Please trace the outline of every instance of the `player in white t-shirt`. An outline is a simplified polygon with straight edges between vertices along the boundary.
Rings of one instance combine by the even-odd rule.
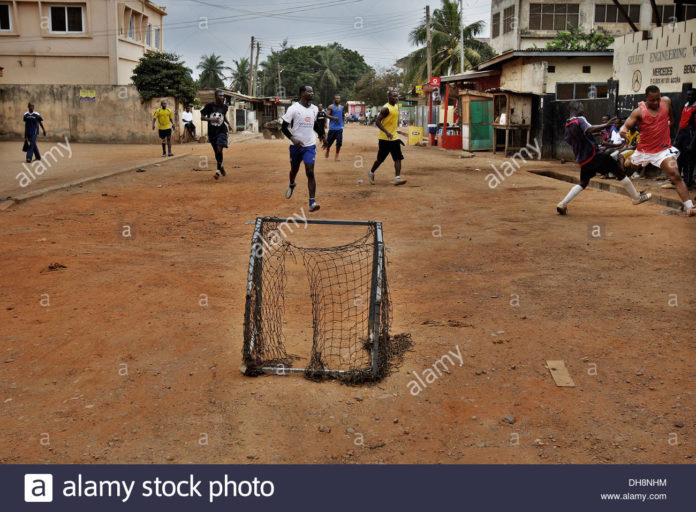
[[[191,105],[187,105],[184,112],[182,114],[181,118],[185,128],[189,133],[192,139],[195,139],[195,133],[196,129],[193,120],[192,108]]]
[[[320,137],[320,141],[324,143],[324,131],[317,123],[318,108],[311,103],[314,96],[313,87],[304,84],[299,90],[300,100],[292,105],[282,117],[282,131],[292,143],[289,148],[291,169],[289,176],[289,186],[286,192],[286,198],[290,199],[296,185],[295,178],[303,161],[308,181],[309,196],[309,212],[319,211],[320,205],[315,201],[316,185],[314,174],[314,167],[316,156],[316,142],[315,131]]]

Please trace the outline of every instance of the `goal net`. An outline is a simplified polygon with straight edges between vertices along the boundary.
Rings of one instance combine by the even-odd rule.
[[[319,379],[325,376],[353,383],[381,380],[396,366],[411,343],[409,335],[390,336],[391,307],[387,283],[385,250],[380,222],[312,220],[264,217],[257,219],[253,236],[248,276],[244,325],[243,370],[246,375],[303,373],[310,378]],[[293,314],[291,319],[286,318],[286,295],[293,289],[298,298],[292,302],[293,312],[299,312],[305,304],[307,312],[305,327],[311,327],[311,337],[308,330],[302,331],[295,318],[303,316]],[[300,335],[293,334],[292,350],[309,353],[304,367],[293,367],[302,357],[289,352],[285,328],[290,324],[300,331]],[[325,240],[335,238],[350,228],[364,233],[352,242],[327,247]],[[288,267],[294,264],[307,278],[296,275],[288,282]],[[305,237],[314,247],[301,246],[297,240]],[[303,292],[297,292],[301,280],[306,281]]]

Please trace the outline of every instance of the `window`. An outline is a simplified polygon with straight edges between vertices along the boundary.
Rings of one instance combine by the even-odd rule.
[[[557,83],[556,88],[556,100],[562,100],[584,99],[605,98],[608,96],[608,87],[606,82],[601,83]]]
[[[555,65],[548,65],[547,68],[547,72],[550,73],[555,73],[556,69]]]
[[[131,40],[135,38],[135,19],[134,14],[130,13],[128,32],[128,36]]]
[[[583,66],[582,69],[582,73],[591,73],[591,66]]]
[[[567,29],[569,25],[576,28],[579,26],[579,4],[530,4],[530,9],[529,28],[532,30],[551,30],[558,31]]]
[[[625,23],[626,21],[624,17],[618,9],[616,5],[612,4],[595,4],[595,23]],[[630,5],[623,5],[631,21],[635,23],[639,23],[640,11],[640,4],[632,4]]]
[[[10,5],[6,4],[0,4],[0,31],[10,31],[12,28],[11,24],[10,9]]]
[[[51,32],[58,33],[80,33],[84,32],[83,13],[83,7],[79,6],[50,6],[50,20]]]
[[[159,27],[155,27],[154,32],[154,45],[156,49],[160,49],[160,29]]]
[[[146,45],[148,46],[152,46],[152,25],[148,23],[146,30]]]
[[[503,33],[507,33],[515,29],[517,25],[515,19],[515,7],[514,5],[508,8],[503,11]]]
[[[491,37],[494,38],[498,37],[500,33],[500,14],[499,12],[492,15],[491,28]]]

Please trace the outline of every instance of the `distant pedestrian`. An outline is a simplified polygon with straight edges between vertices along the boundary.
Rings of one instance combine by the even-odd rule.
[[[26,153],[26,162],[30,164],[34,156],[38,162],[41,160],[40,154],[36,142],[39,132],[39,126],[43,132],[43,135],[46,136],[46,131],[43,122],[42,116],[34,110],[34,104],[30,102],[28,105],[28,111],[24,114],[25,130],[25,141],[23,149]]]
[[[184,112],[182,114],[182,121],[184,125],[184,129],[188,132],[191,138],[195,140],[196,136],[196,128],[193,122],[193,117],[191,105],[187,105]]]
[[[167,108],[167,100],[161,100],[161,107],[156,110],[153,116],[152,129],[155,130],[155,123],[157,126],[162,145],[162,157],[166,157],[168,148],[168,156],[173,156],[171,148],[171,138],[174,118],[171,110]]]
[[[327,138],[325,158],[329,158],[331,147],[335,141],[336,143],[335,161],[339,161],[339,156],[343,141],[344,115],[343,117],[344,109],[341,103],[341,95],[335,95],[333,104],[328,107],[327,112],[327,116],[329,119],[329,130]]]

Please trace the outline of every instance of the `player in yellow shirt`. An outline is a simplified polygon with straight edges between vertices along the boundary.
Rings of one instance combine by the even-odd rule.
[[[153,117],[152,128],[154,131],[156,122],[162,144],[162,157],[167,157],[166,149],[168,149],[168,156],[173,156],[171,148],[171,140],[172,130],[175,125],[173,123],[174,119],[172,111],[167,108],[167,100],[161,100],[161,107],[156,110]]]
[[[392,90],[388,94],[388,103],[385,104],[375,121],[375,123],[379,130],[378,138],[379,148],[377,158],[368,174],[369,181],[373,186],[375,183],[374,174],[377,169],[384,161],[390,153],[394,162],[395,174],[394,185],[402,185],[407,182],[400,177],[401,169],[401,162],[404,158],[401,149],[402,141],[398,138],[397,131],[399,119],[398,92]]]

